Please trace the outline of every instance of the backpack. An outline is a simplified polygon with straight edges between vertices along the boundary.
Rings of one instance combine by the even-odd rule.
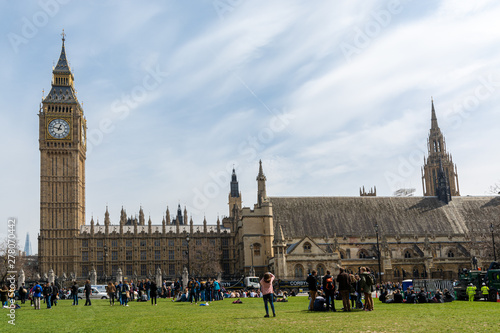
[[[332,277],[328,277],[326,280],[326,289],[329,290],[333,290],[334,288],[333,282],[333,278]]]
[[[366,274],[365,276],[365,280],[366,284],[370,287],[374,285],[375,284],[375,280],[373,274]]]
[[[39,287],[38,284],[35,288],[35,293],[40,293],[41,291],[40,285]]]

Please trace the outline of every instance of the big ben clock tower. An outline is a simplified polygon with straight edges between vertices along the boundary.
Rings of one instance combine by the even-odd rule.
[[[62,39],[62,50],[57,64],[53,69],[51,88],[50,92],[44,97],[39,114],[39,143],[41,167],[40,172],[40,220],[39,253],[40,272],[47,273],[51,268],[58,277],[63,274],[76,273],[76,264],[79,256],[76,243],[81,225],[85,224],[85,171],[86,149],[86,123],[82,107],[78,101],[74,87],[74,77],[67,61],[65,49],[65,35],[63,30]]]

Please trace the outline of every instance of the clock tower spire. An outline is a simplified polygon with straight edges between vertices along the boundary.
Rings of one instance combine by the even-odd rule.
[[[40,270],[42,274],[52,269],[56,275],[75,273],[76,276],[81,275],[76,270],[77,262],[81,259],[76,251],[78,247],[76,243],[80,227],[85,224],[85,171],[86,149],[86,122],[82,107],[78,101],[74,87],[74,77],[66,57],[65,42],[66,35],[63,30],[61,51],[57,65],[53,68],[52,75],[51,90],[43,99],[41,108],[39,112],[39,145],[41,166],[40,171],[40,219],[39,256]]]

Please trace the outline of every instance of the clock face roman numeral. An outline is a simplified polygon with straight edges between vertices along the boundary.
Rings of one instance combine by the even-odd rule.
[[[69,133],[70,129],[70,127],[67,121],[63,119],[54,119],[49,123],[48,127],[48,131],[49,133],[53,138],[60,139],[67,137]]]

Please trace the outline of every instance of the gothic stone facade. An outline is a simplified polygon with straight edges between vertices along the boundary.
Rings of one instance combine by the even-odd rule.
[[[39,114],[39,142],[41,161],[41,176],[39,255],[41,274],[47,273],[51,268],[58,277],[66,274],[79,279],[87,278],[90,271],[95,269],[99,279],[115,276],[119,268],[129,278],[151,277],[160,268],[165,278],[178,277],[186,266],[194,274],[203,276],[257,274],[270,270],[282,279],[304,279],[310,270],[317,269],[321,275],[328,269],[335,273],[341,265],[354,272],[361,266],[367,266],[378,273],[377,235],[379,241],[381,270],[385,279],[396,280],[413,277],[454,278],[459,269],[471,267],[471,257],[477,256],[481,265],[480,240],[490,223],[497,223],[500,210],[500,202],[497,197],[459,197],[458,179],[455,166],[445,148],[444,138],[440,132],[432,102],[429,154],[424,167],[424,197],[377,197],[375,192],[371,196],[351,197],[267,197],[266,180],[261,162],[257,177],[257,198],[254,207],[243,207],[235,171],[230,184],[229,215],[214,225],[188,223],[186,208],[183,215],[179,206],[176,218],[171,219],[168,209],[161,224],[146,223],[141,207],[138,218],[128,217],[123,207],[117,224],[112,224],[107,207],[103,224],[95,223],[92,217],[90,225],[85,225],[85,192],[86,122],[82,108],[76,97],[73,75],[67,61],[63,37],[61,55],[53,71],[52,88],[44,99]]]

